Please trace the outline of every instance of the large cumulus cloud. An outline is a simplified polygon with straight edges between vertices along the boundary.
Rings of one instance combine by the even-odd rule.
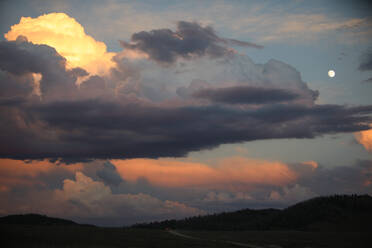
[[[110,60],[114,55],[114,53],[107,52],[106,46],[103,42],[97,41],[93,38],[85,33],[84,27],[73,18],[64,13],[48,13],[35,18],[29,17],[21,17],[19,23],[11,26],[9,31],[3,36],[9,41],[14,41],[21,35],[27,37],[28,40],[35,44],[42,44],[51,46],[56,49],[58,53],[68,60],[66,64],[68,68],[81,67],[93,75],[96,74],[103,75],[115,64]]]
[[[222,144],[267,139],[290,138],[311,138],[326,134],[367,130],[371,119],[372,106],[317,105],[316,100],[319,92],[309,88],[295,68],[280,61],[271,60],[264,64],[256,64],[246,55],[225,53],[231,40],[219,38],[212,28],[193,23],[179,22],[177,31],[158,31],[173,41],[168,44],[158,32],[144,33],[135,37],[149,36],[154,43],[169,48],[171,53],[164,57],[129,56],[126,50],[115,55],[114,60],[116,64],[107,75],[88,75],[82,68],[66,68],[66,60],[50,46],[33,44],[21,36],[15,41],[1,41],[0,46],[0,87],[8,91],[1,95],[0,124],[2,134],[0,157],[23,159],[61,159],[65,162],[101,158],[148,158],[185,156],[190,151],[212,148]],[[153,62],[154,58],[171,62],[179,56],[188,58],[181,63],[166,67]],[[218,49],[211,54],[219,54],[218,58],[211,60],[209,49]],[[39,83],[40,95],[35,94],[35,86]],[[195,61],[191,56],[194,52],[199,56]],[[78,83],[78,77],[85,77],[84,81]],[[174,50],[173,38],[177,40]],[[102,171],[104,177],[109,176]],[[34,74],[40,75],[39,80]],[[205,45],[199,47],[200,42]]]

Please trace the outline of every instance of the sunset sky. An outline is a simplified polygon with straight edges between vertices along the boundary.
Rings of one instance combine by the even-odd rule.
[[[97,225],[114,226],[249,208],[283,207],[316,196],[334,194],[372,194],[372,69],[372,18],[369,1],[120,1],[74,1],[0,1],[0,216],[24,213],[39,213]],[[328,77],[328,70],[335,70],[335,77]]]

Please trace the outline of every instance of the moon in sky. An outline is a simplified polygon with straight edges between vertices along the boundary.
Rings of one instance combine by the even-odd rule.
[[[328,72],[328,76],[331,78],[333,78],[335,75],[335,71],[333,70],[329,70]]]

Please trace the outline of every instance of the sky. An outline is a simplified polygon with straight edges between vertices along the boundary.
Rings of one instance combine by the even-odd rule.
[[[118,0],[98,1],[30,1],[0,1],[0,216],[25,213],[37,213],[103,226],[116,226],[249,208],[282,208],[313,197],[334,194],[372,194],[372,18],[369,1],[122,1]],[[334,78],[328,75],[329,70],[336,72]]]

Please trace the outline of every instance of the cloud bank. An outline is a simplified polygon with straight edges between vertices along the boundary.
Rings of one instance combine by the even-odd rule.
[[[169,218],[182,218],[202,214],[246,208],[283,207],[315,196],[339,193],[351,194],[357,192],[370,194],[372,190],[372,162],[368,160],[361,160],[351,165],[328,168],[313,161],[291,164],[275,161],[251,159],[240,157],[218,159],[213,163],[183,162],[172,159],[139,159],[104,161],[100,160],[84,163],[78,163],[67,165],[62,162],[52,163],[46,160],[40,161],[25,161],[6,159],[0,159],[0,215],[34,212],[71,219],[82,222],[102,225],[119,226],[132,224],[138,222],[159,220]],[[102,171],[106,171],[106,176],[102,176]]]

